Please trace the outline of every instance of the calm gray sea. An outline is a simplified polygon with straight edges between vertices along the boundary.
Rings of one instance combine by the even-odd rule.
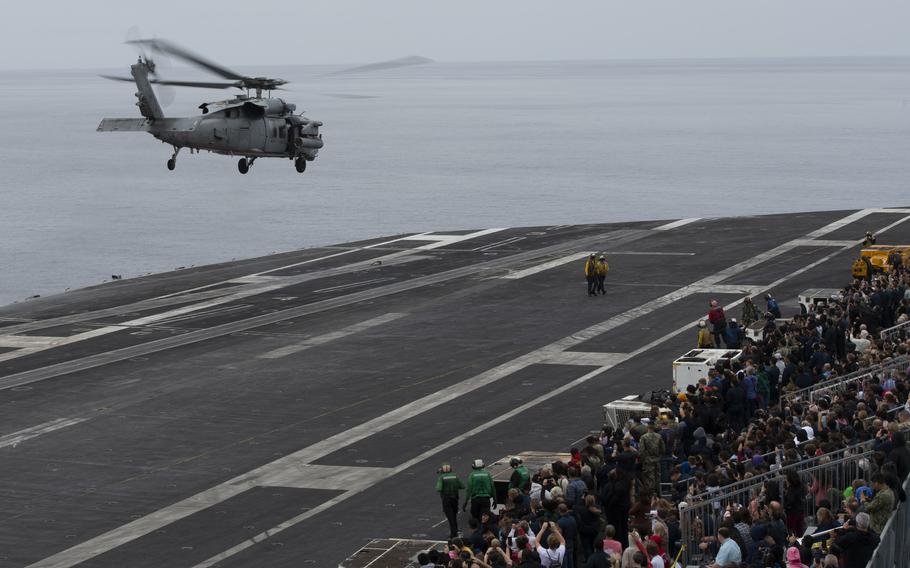
[[[288,160],[260,160],[246,177],[237,173],[234,159],[212,155],[181,155],[175,173],[165,169],[171,149],[146,134],[101,134],[94,131],[101,117],[137,117],[132,86],[97,78],[98,70],[74,72],[6,72],[0,75],[0,156],[0,304],[101,282],[112,274],[133,275],[400,232],[727,215],[910,204],[906,188],[910,171],[910,58],[739,60],[434,64],[355,75],[323,77],[330,67],[240,69],[293,81],[282,96],[324,123],[325,149],[304,175],[297,174]],[[224,98],[222,92],[183,89],[165,112],[175,115],[195,114],[200,101]],[[202,77],[177,69],[175,76]]]

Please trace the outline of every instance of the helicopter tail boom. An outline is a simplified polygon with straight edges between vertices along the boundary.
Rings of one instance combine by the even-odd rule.
[[[140,110],[140,114],[150,120],[154,120],[164,118],[164,114],[158,101],[155,93],[148,78],[149,72],[154,69],[148,61],[141,60],[131,66],[131,73],[137,86],[137,91],[136,96],[138,100],[137,105]]]

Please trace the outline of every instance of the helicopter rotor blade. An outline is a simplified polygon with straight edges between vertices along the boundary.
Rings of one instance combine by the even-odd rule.
[[[235,82],[210,82],[188,81],[177,81],[167,80],[151,79],[148,81],[152,84],[171,86],[176,86],[202,88],[223,89],[232,87],[243,88]]]
[[[241,80],[246,77],[189,51],[169,41],[161,39],[129,40],[128,43],[149,47],[150,49],[176,57],[208,70],[227,79],[237,80]]]
[[[100,77],[115,81],[134,82],[134,79],[129,77],[124,77],[105,75],[99,75]]]
[[[233,87],[241,88],[241,86],[233,82],[208,82],[186,81],[177,81],[153,79],[149,79],[150,84],[166,86],[177,86],[201,88],[223,89]],[[127,82],[134,82],[133,78],[106,75],[100,75],[100,77],[111,80]]]

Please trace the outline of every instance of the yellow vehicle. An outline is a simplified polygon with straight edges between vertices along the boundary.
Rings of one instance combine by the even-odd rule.
[[[871,270],[872,274],[884,272],[885,273],[891,272],[893,256],[896,253],[900,258],[901,263],[906,266],[910,260],[910,245],[872,245],[862,248],[859,258],[853,263],[852,270],[853,276],[857,278],[865,278]]]

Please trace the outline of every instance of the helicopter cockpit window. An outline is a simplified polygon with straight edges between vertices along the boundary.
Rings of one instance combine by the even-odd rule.
[[[286,126],[281,126],[279,129],[279,137],[282,138],[282,139],[286,137]]]

